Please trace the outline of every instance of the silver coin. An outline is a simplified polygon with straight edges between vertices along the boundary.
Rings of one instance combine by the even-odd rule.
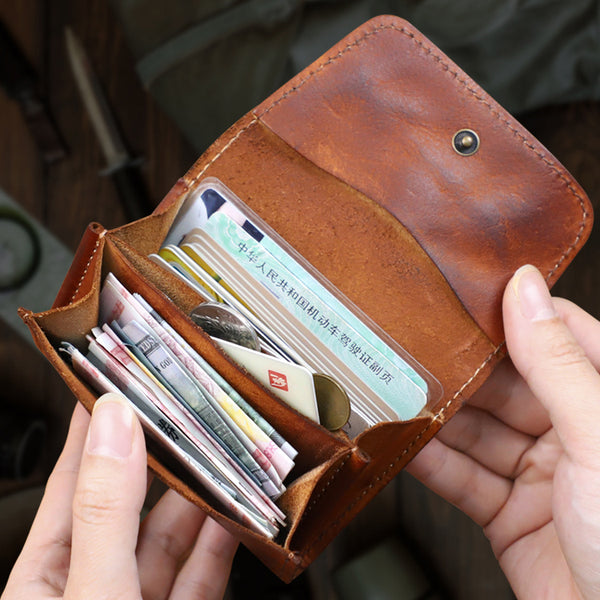
[[[224,304],[215,302],[204,302],[193,309],[190,313],[190,317],[194,323],[204,330],[208,335],[231,342],[250,349],[260,351],[260,342],[255,330],[250,322],[236,310]]]

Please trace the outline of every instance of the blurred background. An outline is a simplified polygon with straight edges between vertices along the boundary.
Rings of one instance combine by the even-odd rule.
[[[434,41],[541,140],[579,180],[597,209],[600,198],[600,8],[597,1],[509,0],[406,0],[402,1],[310,0],[112,0],[0,0],[0,187],[0,541],[0,590],[20,549],[43,490],[43,486],[63,444],[74,402],[70,392],[33,346],[14,314],[19,304],[38,311],[49,308],[87,224],[96,220],[109,229],[126,223],[141,205],[151,210],[207,146],[233,122],[350,31],[375,14],[393,13],[407,18]],[[402,472],[301,577],[286,588],[243,549],[236,557],[228,597],[352,599],[337,583],[353,572],[381,580],[372,563],[395,570],[405,586],[398,598],[430,598],[503,600],[514,597],[481,531],[463,515]],[[104,93],[129,157],[111,161],[104,155],[74,79],[64,38],[67,26],[80,43]],[[600,235],[596,232],[556,287],[555,293],[569,298],[600,318]],[[115,186],[114,170],[120,165],[140,179],[134,191]]]

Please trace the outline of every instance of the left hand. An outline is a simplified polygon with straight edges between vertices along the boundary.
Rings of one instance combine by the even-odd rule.
[[[14,567],[1,600],[56,598],[99,599],[152,599],[223,598],[237,541],[196,507],[169,489],[141,525],[139,519],[146,492],[146,454],[143,434],[138,420],[125,399],[115,394],[107,394],[97,401],[91,418],[79,403],[75,409],[65,447],[48,481],[42,502],[23,550]]]

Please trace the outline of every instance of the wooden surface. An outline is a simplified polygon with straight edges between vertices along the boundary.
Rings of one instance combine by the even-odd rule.
[[[129,51],[106,1],[96,0],[86,2],[25,0],[17,2],[0,1],[0,15],[40,74],[41,90],[45,92],[59,128],[69,148],[69,157],[50,167],[44,166],[17,106],[0,92],[0,186],[73,251],[89,221],[98,221],[108,228],[124,223],[124,216],[111,182],[98,175],[104,165],[100,150],[75,88],[65,54],[63,30],[68,24],[85,45],[133,152],[145,159],[142,170],[152,199],[156,204],[197,156],[139,86]],[[332,573],[341,563],[389,535],[396,535],[418,557],[427,575],[450,598],[458,600],[504,600],[513,597],[481,531],[471,521],[403,473],[345,531],[308,572],[302,585],[311,586],[314,599],[333,600]],[[74,400],[64,385],[33,348],[0,321],[0,408],[17,406],[46,419],[50,434],[43,463],[36,473],[26,482],[0,481],[0,495],[44,481],[62,446]],[[597,105],[587,104],[538,112],[524,121],[572,171],[588,191],[596,207],[600,196],[600,154],[598,128],[600,113]],[[597,295],[600,288],[599,249],[600,235],[593,234],[592,240],[557,287],[557,292],[574,300],[599,317]],[[237,569],[235,589],[244,589],[243,570]],[[284,597],[281,590],[268,597]],[[235,598],[251,597],[243,593],[235,593]],[[308,598],[304,587],[301,595],[291,597]]]

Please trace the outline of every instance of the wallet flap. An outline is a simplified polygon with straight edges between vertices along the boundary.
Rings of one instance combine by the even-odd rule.
[[[417,30],[397,17],[377,17],[356,30],[255,109],[254,114],[289,145],[320,168],[365,194],[393,214],[410,232],[432,258],[475,321],[495,344],[503,340],[500,304],[504,286],[516,269],[533,258],[551,286],[590,234],[592,221],[590,204],[584,192],[557,160],[497,103]],[[453,145],[454,135],[463,129],[476,133],[477,150],[462,156]]]

